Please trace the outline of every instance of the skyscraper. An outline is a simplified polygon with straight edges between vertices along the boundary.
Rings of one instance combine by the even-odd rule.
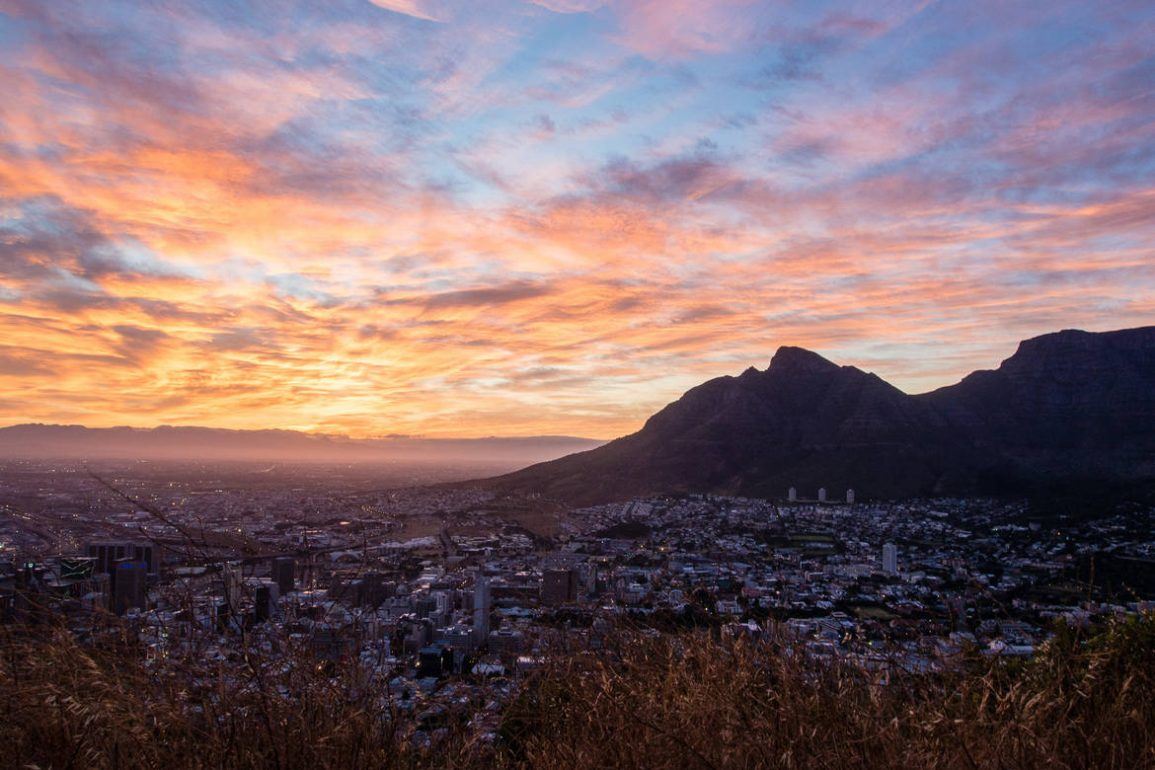
[[[254,607],[253,612],[254,621],[260,622],[267,621],[272,615],[275,605],[273,597],[273,590],[274,586],[271,582],[263,582],[255,587],[253,594]]]
[[[123,559],[116,562],[111,573],[110,591],[112,611],[118,615],[122,615],[130,608],[138,608],[142,609],[146,608],[148,563],[131,559]]]
[[[897,560],[897,546],[893,543],[885,543],[882,549],[882,561],[883,571],[887,574],[893,575],[898,573]]]
[[[86,545],[86,556],[95,559],[94,573],[112,573],[116,562],[123,559],[131,559],[145,564],[146,573],[152,575],[159,574],[161,555],[159,546],[149,542],[129,542],[93,542]]]
[[[572,569],[548,569],[544,571],[541,592],[541,600],[544,604],[553,606],[567,603],[576,600],[577,596],[578,577],[576,571]]]
[[[111,574],[117,561],[129,556],[128,548],[124,543],[102,542],[95,542],[87,544],[86,551],[87,556],[95,559],[94,572],[98,574],[102,573]]]
[[[160,566],[161,556],[159,547],[151,543],[130,543],[126,545],[126,556],[130,556],[135,561],[146,563],[146,572],[150,575],[158,575]]]
[[[283,597],[295,589],[295,581],[296,561],[293,557],[287,556],[275,557],[272,562],[271,575],[273,580],[277,583],[279,594]]]
[[[491,602],[490,589],[487,577],[479,570],[476,576],[475,583],[473,605],[473,627],[475,643],[482,646],[486,642],[490,629],[490,620]]]
[[[243,580],[240,562],[233,562],[223,566],[221,572],[224,596],[231,609],[235,612],[239,608],[243,593]]]

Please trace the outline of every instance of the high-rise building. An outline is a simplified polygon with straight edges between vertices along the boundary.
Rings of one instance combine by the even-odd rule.
[[[148,566],[146,562],[139,561],[129,558],[116,561],[110,575],[110,586],[111,608],[114,613],[122,615],[130,608],[145,609],[147,594],[147,576]]]
[[[575,569],[548,569],[543,572],[541,595],[541,600],[543,604],[554,606],[577,600],[578,577]]]
[[[855,492],[853,488],[849,488],[846,493],[846,500],[847,504],[855,504]]]
[[[884,573],[892,575],[897,574],[898,570],[897,561],[897,546],[893,543],[885,543],[882,549],[882,564]]]
[[[585,594],[591,596],[596,596],[598,592],[599,569],[597,564],[592,562],[584,565],[584,570],[578,570],[581,578],[580,585]]]
[[[160,551],[159,547],[151,543],[130,543],[125,545],[129,555],[135,561],[146,563],[146,571],[148,575],[158,575],[160,567]]]
[[[128,549],[125,543],[103,542],[96,542],[87,544],[86,555],[95,559],[94,572],[98,574],[112,574],[116,562],[129,556]]]
[[[94,572],[98,574],[103,573],[111,574],[117,561],[127,559],[145,563],[146,574],[155,575],[159,573],[161,557],[160,548],[153,543],[141,542],[95,542],[87,544],[86,555],[95,560]]]
[[[275,603],[273,596],[273,591],[274,585],[270,582],[267,583],[263,582],[255,587],[253,593],[254,608],[253,610],[255,622],[262,622],[266,621],[271,617]]]
[[[818,502],[827,502],[827,490],[823,487],[818,490]]]
[[[284,596],[293,591],[295,587],[296,559],[289,556],[275,557],[272,562],[271,575],[273,580],[277,583],[279,594]]]
[[[224,565],[221,572],[224,597],[234,613],[238,610],[243,596],[243,580],[241,564],[237,562]]]
[[[488,579],[479,569],[475,579],[473,603],[473,628],[475,641],[479,645],[483,645],[487,641],[490,629],[491,595]]]
[[[797,501],[797,490],[795,487],[791,486],[788,491],[788,499],[791,503]]]

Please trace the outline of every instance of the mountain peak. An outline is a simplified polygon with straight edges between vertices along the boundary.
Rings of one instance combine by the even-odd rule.
[[[768,371],[786,371],[791,372],[814,373],[837,371],[840,367],[816,353],[800,347],[788,346],[781,346],[773,357]]]

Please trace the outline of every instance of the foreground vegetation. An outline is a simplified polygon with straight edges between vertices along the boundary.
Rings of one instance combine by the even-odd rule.
[[[893,670],[883,685],[878,672],[814,661],[787,644],[718,639],[702,632],[652,637],[623,630],[601,651],[558,657],[520,685],[517,696],[504,707],[495,741],[467,727],[468,714],[450,718],[431,743],[415,739],[412,721],[392,706],[383,684],[350,667],[273,664],[250,650],[227,677],[214,672],[213,663],[196,659],[147,665],[123,645],[80,645],[64,630],[0,628],[0,764],[16,767],[314,768],[319,767],[780,768],[1155,768],[1155,615],[1115,622],[1088,634],[1063,629],[1032,661],[997,661],[975,655],[951,673],[930,675]]]

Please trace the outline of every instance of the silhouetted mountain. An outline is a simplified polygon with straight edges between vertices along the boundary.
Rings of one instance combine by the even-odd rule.
[[[1104,333],[1067,330],[1027,340],[997,370],[974,372],[957,384],[917,397],[943,416],[986,463],[981,466],[988,481],[998,486],[1000,479],[1013,489],[1030,483],[1063,484],[1092,481],[1119,482],[1155,478],[1155,326]]]
[[[460,439],[433,439],[399,436],[371,439],[352,439],[344,436],[311,434],[286,430],[228,430],[198,427],[163,426],[147,429],[125,427],[95,428],[73,425],[26,424],[0,428],[0,457],[22,459],[95,459],[313,461],[348,462],[370,461],[443,462],[483,462],[495,467],[505,463],[510,467],[553,458],[601,444],[591,439],[557,436]]]
[[[907,395],[872,374],[832,363],[813,352],[793,347],[779,348],[765,372],[752,368],[737,377],[722,377],[703,383],[651,417],[640,431],[592,450],[544,463],[490,481],[500,490],[540,493],[574,503],[588,504],[651,494],[698,492],[781,497],[791,485],[809,497],[825,486],[834,500],[853,487],[859,498],[898,498],[922,495],[1031,492],[1050,484],[1103,482],[1113,484],[1155,480],[1155,327],[1105,333],[1065,331],[1025,341],[997,370],[975,372],[956,385],[918,396]]]

